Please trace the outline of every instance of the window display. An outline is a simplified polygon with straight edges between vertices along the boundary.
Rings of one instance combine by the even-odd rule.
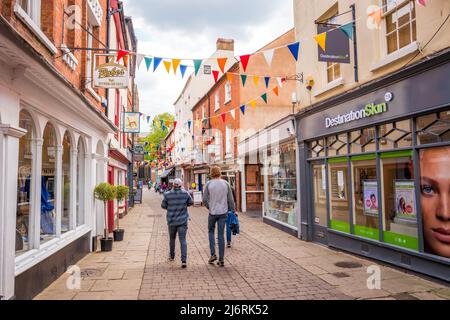
[[[295,143],[289,143],[273,149],[270,156],[271,162],[268,164],[272,167],[265,171],[269,173],[268,180],[269,189],[268,192],[268,202],[266,206],[266,216],[296,228],[297,222],[296,216],[297,200],[296,165],[296,148]]]
[[[32,150],[33,128],[33,122],[31,116],[25,111],[20,111],[19,125],[20,127],[27,130],[27,134],[22,137],[19,142],[18,182],[17,199],[16,233],[16,243],[15,245],[16,255],[19,255],[31,249],[30,242],[32,238],[29,232],[34,229],[30,227],[32,222],[31,215],[31,197],[32,175],[32,167],[33,155]]]
[[[421,205],[423,221],[425,252],[448,258],[450,258],[450,172],[449,168],[450,158],[450,146],[445,146],[428,149],[424,149],[420,151],[420,169],[421,175],[420,179]]]
[[[55,188],[56,162],[56,133],[54,128],[49,122],[45,128],[43,137],[44,139],[42,150],[42,168],[41,197],[41,217],[40,221],[41,229],[41,235],[40,240],[42,244],[54,238],[56,234]]]

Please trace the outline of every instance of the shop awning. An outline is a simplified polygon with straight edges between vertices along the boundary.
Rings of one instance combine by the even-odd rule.
[[[165,170],[161,176],[161,178],[166,178],[171,174],[174,169],[175,168],[172,168]]]

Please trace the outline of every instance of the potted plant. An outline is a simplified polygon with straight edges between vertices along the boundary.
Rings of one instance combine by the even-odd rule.
[[[117,202],[118,207],[120,202],[126,199],[129,194],[129,187],[125,186],[119,186],[115,187],[115,194]],[[117,219],[117,229],[113,231],[114,237],[114,241],[123,241],[124,234],[125,230],[124,229],[120,229],[120,217],[118,214]]]
[[[107,202],[114,200],[115,196],[115,192],[114,187],[107,183],[100,183],[94,190],[95,198],[99,200],[104,202],[104,221],[105,225],[104,232],[104,237],[100,240],[101,244],[101,251],[106,252],[112,251],[113,239],[109,237],[108,229],[108,225],[107,220],[108,222],[107,211]]]

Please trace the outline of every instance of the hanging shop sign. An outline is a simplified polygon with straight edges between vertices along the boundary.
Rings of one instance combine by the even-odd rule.
[[[343,33],[338,27],[334,26],[319,24],[318,27],[318,35],[323,35],[323,39],[324,45],[318,45],[318,56],[320,62],[329,62],[350,64],[350,51],[349,38],[344,31]]]
[[[124,113],[123,114],[124,118],[123,125],[123,129],[124,133],[140,133],[140,113],[138,112],[126,112]]]
[[[116,55],[95,55],[94,64],[95,62],[93,73],[93,87],[112,89],[124,89],[128,88],[129,84],[129,72],[128,68],[121,64],[114,62]],[[100,56],[106,56],[109,62],[102,64],[97,65]],[[109,56],[112,59],[108,59]]]

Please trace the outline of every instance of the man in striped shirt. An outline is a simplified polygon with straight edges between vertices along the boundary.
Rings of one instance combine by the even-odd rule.
[[[169,261],[174,261],[175,257],[175,246],[176,236],[178,232],[181,249],[181,254],[182,268],[187,268],[187,246],[186,235],[187,233],[189,216],[187,208],[188,207],[193,205],[193,201],[189,193],[181,188],[183,182],[179,179],[175,179],[173,183],[173,188],[171,191],[164,193],[161,207],[167,210],[167,221],[170,240],[169,244],[170,250],[169,257]]]

